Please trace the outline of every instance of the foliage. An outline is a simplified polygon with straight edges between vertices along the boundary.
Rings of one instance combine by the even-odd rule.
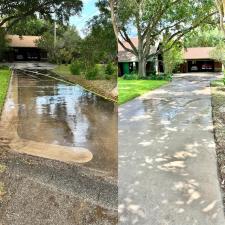
[[[184,41],[184,45],[186,48],[191,47],[215,47],[222,39],[221,30],[220,32],[217,28],[213,28],[212,26],[206,26],[202,28],[199,28],[193,31],[186,35]]]
[[[6,39],[5,38],[5,32],[4,30],[0,28],[0,61],[3,59],[5,51],[6,51],[8,47],[7,44],[8,44]]]
[[[219,21],[220,28],[223,33],[223,34],[225,38],[225,26],[224,22],[225,8],[225,1],[223,0],[215,0],[215,4],[217,8],[219,15],[220,18]]]
[[[87,25],[86,36],[82,42],[81,47],[81,55],[84,61],[88,64],[105,63],[111,62],[116,60],[117,50],[117,45],[111,21],[110,12],[108,6],[108,1],[104,0],[99,0],[96,4],[99,10],[99,15],[94,17],[88,21]]]
[[[66,28],[62,26],[59,26],[58,30],[57,28],[57,40],[54,46],[54,40],[53,29],[46,32],[42,35],[41,39],[37,41],[37,46],[47,51],[49,61],[58,63],[58,64],[62,63],[66,63],[67,64],[71,62],[71,60],[79,56],[80,49],[79,48],[81,40],[81,39],[75,27],[68,27]]]
[[[172,79],[172,75],[173,77],[172,73],[163,73],[155,74],[157,73],[154,73],[150,74],[147,78],[150,80],[162,80],[171,81]]]
[[[22,20],[21,20],[9,29],[8,32],[9,34],[20,35],[27,35],[38,36],[42,35],[50,29],[52,29],[51,22],[43,19],[37,19],[37,17],[35,16],[30,16],[26,18]]]
[[[79,61],[73,61],[70,66],[70,70],[71,74],[76,75],[80,75],[83,68],[83,66],[81,62]]]
[[[225,65],[225,44],[224,42],[220,42],[215,48],[215,49],[210,52],[210,56],[214,59],[220,62],[224,65]]]
[[[88,68],[85,74],[85,78],[88,80],[96,80],[99,74],[99,67],[100,66],[96,65],[95,66]]]
[[[169,51],[164,52],[163,57],[164,68],[164,72],[167,74],[172,74],[177,67],[178,66],[184,62],[183,58],[183,54],[182,49],[179,45],[174,45],[173,47],[168,50]]]
[[[25,19],[30,16],[34,16],[39,14],[42,18],[46,19],[50,19],[54,16],[56,20],[61,21],[61,23],[69,21],[70,16],[78,14],[81,10],[83,5],[81,0],[66,0],[62,1],[56,0],[43,1],[35,0],[25,0],[21,1],[15,0],[5,0],[1,1],[0,8],[0,18],[3,18],[0,23],[0,27],[3,27],[7,23],[8,23],[7,27],[11,27],[15,24]]]
[[[112,63],[111,62],[107,64],[105,70],[106,75],[110,75],[108,76],[114,75],[117,71],[117,66],[116,66]]]
[[[128,74],[124,74],[123,77],[124,80],[138,80],[139,79],[139,75],[136,73],[132,73]]]

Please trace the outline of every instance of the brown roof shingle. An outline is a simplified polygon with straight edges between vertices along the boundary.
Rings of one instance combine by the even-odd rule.
[[[209,59],[211,58],[210,53],[214,48],[215,47],[196,47],[194,48],[188,48],[184,50],[184,59],[188,60],[193,59]]]
[[[10,40],[9,41],[9,46],[12,47],[26,47],[35,48],[37,47],[35,42],[39,39],[40,39],[40,36],[27,36],[11,35],[6,35],[6,39]]]

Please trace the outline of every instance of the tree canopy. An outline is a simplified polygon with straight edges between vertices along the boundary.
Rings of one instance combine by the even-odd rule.
[[[75,27],[67,26],[69,27],[59,26],[58,25],[57,32],[57,37],[56,42],[54,45],[54,40],[53,25],[49,25],[49,30],[43,33],[40,40],[37,41],[37,46],[47,51],[48,55],[48,59],[52,62],[63,63],[67,63],[71,62],[74,58],[78,57],[80,53],[80,49],[81,39]]]
[[[186,35],[185,34],[184,42],[184,46],[187,47],[214,47],[218,45],[224,38],[220,30],[217,28],[210,26],[208,26],[203,29],[198,29],[194,30]]]
[[[95,16],[88,21],[87,26],[87,35],[84,39],[82,45],[82,55],[84,59],[90,63],[98,63],[111,62],[116,59],[117,51],[117,45],[116,40],[113,29],[111,18],[109,3],[107,0],[99,0],[96,4],[99,10],[99,15]]]
[[[53,15],[58,21],[64,22],[68,21],[70,16],[74,15],[80,12],[82,8],[83,4],[81,0],[48,0],[44,1],[36,0],[1,0],[0,5],[0,28],[7,24],[8,28],[12,26],[16,23],[30,16],[38,15],[39,16],[46,19],[52,19]]]

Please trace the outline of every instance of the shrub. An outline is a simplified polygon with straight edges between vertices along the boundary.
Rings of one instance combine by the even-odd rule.
[[[73,61],[70,66],[70,72],[74,75],[80,75],[81,73],[81,71],[83,67],[82,63],[79,61]]]
[[[172,79],[172,74],[168,73],[167,74],[165,73],[155,74],[157,73],[151,73],[147,78],[151,80],[164,80],[171,81]]]
[[[97,64],[93,67],[96,67],[98,71],[98,73],[96,79],[103,80],[106,78],[105,69],[105,65],[103,64]]]
[[[123,77],[124,80],[138,80],[139,79],[139,75],[136,73],[133,73],[129,74],[124,74]]]
[[[86,73],[85,74],[85,78],[88,80],[94,80],[98,78],[99,72],[99,65],[95,65],[94,67],[87,69]]]
[[[107,75],[114,75],[115,74],[117,69],[115,65],[113,63],[109,63],[109,65],[108,63],[105,69],[106,76]]]

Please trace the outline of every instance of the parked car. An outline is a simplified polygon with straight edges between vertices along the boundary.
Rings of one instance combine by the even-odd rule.
[[[192,66],[191,69],[191,71],[198,71],[198,67],[196,66]]]
[[[17,54],[19,55],[16,55],[16,59],[19,60],[23,60],[24,58],[25,57],[21,54]]]
[[[202,70],[212,70],[213,68],[211,64],[203,64],[202,66]]]

